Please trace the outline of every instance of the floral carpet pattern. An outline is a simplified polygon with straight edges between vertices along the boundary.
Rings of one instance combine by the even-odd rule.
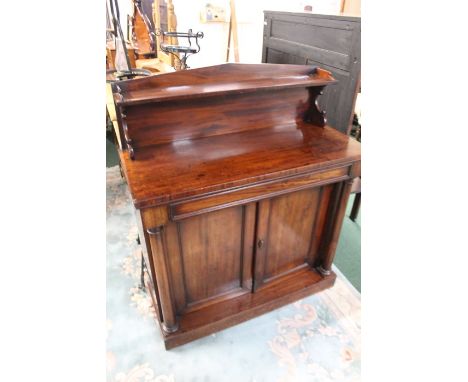
[[[355,382],[360,380],[360,296],[340,275],[333,288],[301,300],[249,321],[169,351],[165,350],[159,327],[155,323],[155,313],[148,296],[139,286],[141,253],[137,240],[137,230],[133,208],[126,184],[120,175],[118,167],[107,168],[107,382],[196,382],[200,381],[273,382],[314,382],[337,381]]]

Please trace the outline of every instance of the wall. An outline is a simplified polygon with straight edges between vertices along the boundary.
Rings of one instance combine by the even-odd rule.
[[[345,15],[352,16],[356,16],[360,17],[361,13],[361,0],[345,0],[343,10],[343,14]]]
[[[235,0],[236,12],[238,26],[239,56],[240,62],[249,63],[260,63],[262,54],[263,32],[263,10],[269,10],[299,12],[303,11],[305,5],[312,5],[314,13],[339,14],[341,0],[313,0],[308,1],[290,0]],[[188,59],[189,66],[198,67],[226,62],[226,58],[229,23],[200,23],[199,12],[207,2],[223,4],[228,11],[230,10],[229,0],[194,0],[190,1],[184,0],[173,0],[178,21],[178,30],[183,31],[191,28],[195,31],[203,30],[205,37],[201,42],[201,52]],[[230,62],[234,62],[234,57],[231,53]],[[231,50],[233,48],[231,40]]]
[[[191,28],[194,32],[203,31],[205,36],[200,42],[201,51],[188,59],[188,65],[193,68],[217,64],[226,62],[226,58],[229,23],[229,13],[230,5],[229,0],[173,0],[177,22],[177,31],[185,32]],[[249,63],[261,63],[263,36],[263,10],[302,12],[305,5],[312,5],[313,13],[328,14],[339,14],[342,0],[286,0],[235,0],[236,12],[238,27],[239,53],[240,62]],[[227,22],[221,22],[201,23],[200,18],[200,12],[207,2],[223,5],[227,12]],[[131,12],[131,0],[119,0],[122,24],[126,25],[126,14]],[[234,62],[232,53],[229,61]],[[183,38],[178,43],[183,44]],[[231,40],[231,50],[233,48]]]
[[[177,20],[177,30],[181,32],[185,32],[191,29],[195,32],[202,31],[205,37],[200,41],[201,51],[191,57],[187,61],[188,65],[193,68],[198,67],[217,64],[225,62],[228,31],[228,23],[217,22],[204,24],[200,22],[200,13],[207,1],[197,0],[173,0],[174,7]],[[185,44],[187,40],[179,39],[179,44]],[[227,5],[227,9],[229,9],[229,3],[225,2]]]

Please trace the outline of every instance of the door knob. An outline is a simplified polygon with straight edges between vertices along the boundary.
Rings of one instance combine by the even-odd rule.
[[[257,245],[260,250],[264,245],[264,241],[263,239],[259,239]]]

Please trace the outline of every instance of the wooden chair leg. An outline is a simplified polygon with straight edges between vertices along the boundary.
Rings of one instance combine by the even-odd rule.
[[[353,221],[355,221],[359,212],[361,199],[361,193],[359,192],[360,193],[356,193],[352,208],[350,215],[350,219]]]

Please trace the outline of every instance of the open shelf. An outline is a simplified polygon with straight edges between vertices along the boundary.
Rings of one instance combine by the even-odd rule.
[[[157,90],[151,89],[145,89],[129,92],[125,97],[117,98],[116,103],[123,106],[150,103],[199,98],[217,96],[221,96],[234,91],[246,93],[279,88],[287,89],[285,88],[303,87],[309,85],[325,85],[328,83],[321,79],[314,78],[313,76],[297,76],[293,77],[282,77],[270,79],[265,79],[241,81],[227,83],[223,83],[204,85],[182,85],[162,88]]]
[[[336,82],[327,71],[311,66],[304,72],[304,66],[292,65],[273,65],[264,64],[258,69],[258,65],[240,64],[226,64],[218,66],[222,68],[209,67],[166,74],[162,79],[155,76],[145,82],[137,80],[130,84],[126,81],[119,82],[120,93],[116,88],[115,101],[117,105],[124,106],[207,97],[226,95],[233,92],[242,93],[254,92],[271,89],[316,86],[322,86]],[[241,74],[234,82],[230,75],[237,72]],[[242,70],[251,67],[253,72],[247,74]],[[222,69],[222,77],[214,74]],[[189,82],[187,73],[192,74]]]

